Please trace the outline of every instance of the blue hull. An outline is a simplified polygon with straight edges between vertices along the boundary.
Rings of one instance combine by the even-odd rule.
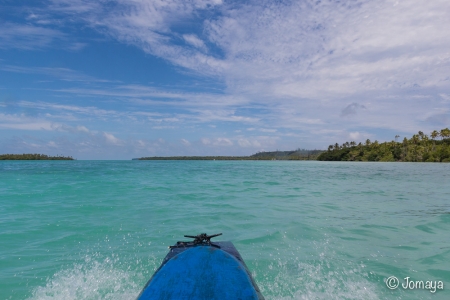
[[[146,285],[137,300],[153,299],[264,299],[246,266],[239,253],[231,242],[216,242],[212,245],[208,245],[202,244],[198,245],[176,246],[170,250],[159,269],[155,273]]]

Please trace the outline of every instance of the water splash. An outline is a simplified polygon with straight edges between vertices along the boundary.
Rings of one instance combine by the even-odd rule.
[[[302,249],[294,247],[286,236],[282,234],[282,238],[277,244],[285,246],[274,250],[268,259],[256,263],[253,275],[257,280],[259,286],[266,299],[296,299],[300,300],[319,299],[362,299],[373,300],[383,298],[380,294],[380,287],[365,265],[351,260],[343,260],[333,247],[335,247],[335,239],[326,235],[321,239],[310,241],[312,249],[316,250],[310,254],[302,253]]]
[[[123,300],[136,298],[142,287],[142,282],[146,282],[144,277],[135,271],[121,269],[117,259],[106,258],[102,261],[94,260],[87,256],[85,263],[81,264],[76,264],[72,267],[58,272],[48,279],[45,286],[37,287],[33,290],[30,300],[77,299],[89,300],[100,299],[106,299],[110,300],[119,299]]]
[[[325,261],[303,263],[299,262],[293,263],[285,263],[279,262],[270,267],[269,265],[269,270],[277,268],[278,272],[274,279],[267,275],[263,282],[259,282],[261,290],[267,299],[297,299],[301,300],[318,299],[379,299],[377,292],[377,286],[369,280],[363,265],[359,266],[344,268],[337,266]]]

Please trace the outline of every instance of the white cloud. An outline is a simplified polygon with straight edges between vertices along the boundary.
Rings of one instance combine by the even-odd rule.
[[[114,145],[122,145],[123,143],[123,142],[112,134],[104,132],[103,135],[107,142]]]
[[[345,2],[305,1],[281,2],[265,1],[225,4],[220,1],[191,1],[173,0],[169,1],[119,0],[114,7],[102,2],[55,0],[50,8],[59,13],[67,13],[109,33],[120,41],[135,45],[150,53],[192,70],[223,76],[229,88],[237,92],[245,92],[277,96],[319,98],[336,94],[347,95],[357,92],[398,87],[444,85],[450,58],[446,28],[450,25],[446,12],[450,9],[450,3],[445,0],[426,1],[420,0],[397,2],[388,0],[373,2],[360,0],[349,3]],[[179,34],[175,29],[179,23],[198,18],[199,12],[205,10],[209,13],[203,23],[203,37],[192,33]],[[224,55],[204,54],[206,40],[222,50]],[[183,48],[176,40],[180,37],[195,49]]]
[[[181,143],[186,146],[190,146],[191,144],[188,140],[184,139],[181,139]]]
[[[275,146],[278,139],[279,141],[279,137],[265,136],[255,136],[253,137],[237,136],[234,137],[226,138],[222,137],[214,138],[203,138],[199,141],[201,141],[202,145],[212,147],[222,148],[223,147],[229,148],[234,146],[238,149],[243,148],[247,149],[245,153],[249,154],[248,151],[253,153],[257,151],[261,151],[265,148],[271,148]]]
[[[178,65],[195,70],[199,66],[206,71],[220,67],[221,62],[213,57],[205,55],[194,49],[202,48],[198,39],[193,38],[193,34],[187,35],[186,42],[196,47],[190,50],[179,46],[175,43],[179,38],[179,34],[171,32],[171,28],[193,18],[199,10],[213,10],[221,5],[222,1],[209,0],[197,1],[182,1],[178,0],[162,1],[132,0],[118,0],[113,10],[109,5],[93,7],[89,8],[89,2],[81,1],[76,1],[72,4],[68,1],[53,1],[57,3],[63,2],[63,10],[80,18],[79,10],[83,10],[83,19],[89,22],[91,26],[105,30],[120,41],[137,46],[149,53],[170,60]]]
[[[75,81],[91,83],[94,82],[101,82],[105,83],[110,81],[107,80],[99,79],[84,74],[71,69],[66,68],[48,67],[27,67],[11,65],[4,65],[0,66],[0,70],[9,72],[25,74],[35,74],[42,75],[51,76],[59,80],[68,81]]]
[[[55,123],[45,120],[37,118],[29,117],[23,114],[6,114],[0,113],[0,128],[9,129],[22,130],[37,131],[41,130],[52,131],[62,125]]]
[[[360,132],[350,132],[349,134],[349,138],[352,140],[359,140],[361,136]]]
[[[152,129],[160,130],[165,129],[174,129],[177,127],[173,126],[152,126]]]
[[[0,123],[0,128],[8,129],[25,130],[29,130],[33,131],[40,130],[47,130],[49,131],[54,129],[54,127],[52,123],[43,121],[44,122],[32,122],[12,123]]]
[[[86,133],[90,133],[89,129],[84,126],[77,126],[76,129],[77,131]]]
[[[426,86],[432,85],[447,77],[445,70],[449,63],[449,54],[447,50],[450,45],[445,28],[450,22],[443,12],[450,8],[448,1],[409,1],[395,7],[388,1],[350,3],[322,2],[303,1],[286,4],[259,5],[231,11],[225,16],[209,23],[209,35],[227,54],[227,76],[235,88],[241,90],[257,89],[276,96],[320,98],[326,96],[347,95],[363,91],[413,86],[415,84]],[[422,72],[410,72],[415,69]]]
[[[213,145],[216,146],[232,146],[233,144],[233,143],[230,139],[226,138],[217,138],[213,141]]]
[[[164,59],[185,72],[223,83],[225,87],[217,92],[187,92],[182,88],[149,86],[106,81],[64,68],[33,68],[0,64],[3,71],[49,76],[65,80],[65,87],[48,91],[61,96],[87,96],[95,105],[56,104],[49,102],[19,101],[19,107],[47,113],[46,117],[26,118],[19,120],[0,120],[1,128],[83,133],[113,145],[124,145],[117,130],[109,130],[119,137],[91,131],[79,123],[95,129],[86,119],[120,122],[161,130],[196,128],[195,137],[189,138],[191,144],[249,149],[271,147],[287,136],[298,142],[308,138],[321,143],[328,139],[361,139],[380,129],[415,132],[443,124],[449,120],[450,79],[448,73],[450,66],[450,41],[448,37],[450,2],[445,0],[377,1],[356,0],[351,2],[321,1],[259,1],[233,2],[190,0],[149,1],[143,0],[117,0],[113,6],[109,1],[53,0],[48,13],[39,10],[28,15],[27,24],[4,23],[0,30],[0,48],[11,47],[26,49],[47,47],[55,41],[68,38],[57,26],[71,22],[97,29],[99,33],[137,47],[150,54]],[[136,141],[137,147],[148,147],[156,151],[165,143],[144,141],[145,146]],[[173,137],[173,147],[182,147],[186,131]],[[254,136],[260,133],[276,134],[281,140],[270,140]],[[114,109],[105,109],[110,105],[97,99],[114,101]],[[75,49],[84,47],[83,43],[70,41]],[[233,138],[232,132],[241,134]]]
[[[446,94],[440,94],[439,96],[446,101],[450,101],[450,95]]]
[[[278,131],[276,129],[272,129],[262,128],[260,129],[259,130],[259,131],[267,133],[274,133]]]
[[[262,146],[260,142],[256,139],[253,139],[239,138],[238,141],[239,146],[246,148],[250,147],[257,148]]]
[[[137,139],[136,144],[138,148],[144,148],[146,146],[146,142],[142,140],[138,140]]]
[[[100,109],[96,107],[88,106],[84,106],[68,105],[46,102],[38,102],[20,101],[16,104],[21,107],[32,108],[45,111],[49,110],[61,112],[62,111],[66,111],[83,115],[101,117],[117,117],[126,115],[127,113],[110,110]]]
[[[254,123],[259,121],[259,117],[254,117],[242,115],[238,115],[235,110],[229,109],[219,109],[211,110],[207,108],[197,108],[189,110],[191,111],[198,114],[191,117],[196,119],[201,122],[224,121],[229,122],[250,123]]]
[[[238,142],[239,146],[244,147],[249,147],[253,145],[246,139],[242,138],[238,140]]]
[[[294,111],[301,112],[306,103],[319,103],[322,107],[321,115],[316,111],[306,111],[308,116],[297,116],[297,122],[312,125],[325,125],[335,115],[336,107],[345,107],[349,100],[359,104],[357,97],[365,97],[375,101],[379,90],[400,96],[413,87],[442,89],[448,94],[448,69],[450,65],[450,44],[446,28],[450,26],[450,20],[445,12],[450,10],[450,2],[443,0],[430,1],[420,0],[398,2],[387,0],[373,2],[361,0],[350,2],[302,1],[285,2],[261,1],[229,4],[218,1],[172,1],[119,0],[115,9],[96,2],[95,9],[86,1],[54,1],[54,6],[63,11],[67,11],[123,42],[135,45],[145,51],[165,59],[176,65],[204,74],[211,75],[224,80],[231,97],[221,97],[217,103],[233,105],[233,95],[239,95],[242,99],[234,104],[256,102],[262,105],[273,104],[274,100],[298,104]],[[198,20],[200,15],[210,16],[203,20],[203,34],[181,33],[176,30],[181,22]],[[103,95],[131,95],[144,97],[148,90],[139,91],[138,87],[130,87],[129,93],[123,90],[98,91]],[[213,99],[205,94],[185,102],[199,107],[202,98]],[[217,47],[224,55],[220,55],[213,51],[204,53],[208,43]],[[226,119],[239,122],[252,121],[246,116],[233,116]],[[400,97],[394,101],[397,110],[403,106],[405,100]],[[180,36],[189,46],[185,47],[179,44]],[[184,97],[187,95],[164,95],[160,97]],[[415,111],[423,111],[424,107],[417,106]],[[220,116],[216,113],[213,120],[220,120]],[[209,119],[204,110],[202,118]],[[206,10],[210,14],[199,14]],[[74,12],[82,12],[84,17]]]
[[[7,49],[14,48],[26,50],[34,50],[38,48],[44,48],[50,46],[55,39],[60,39],[64,37],[63,33],[57,30],[43,27],[25,24],[19,24],[4,22],[0,22],[0,49]]]
[[[204,42],[195,35],[193,34],[187,34],[183,35],[183,40],[184,38],[185,42],[203,51],[205,51],[207,50],[205,45]]]
[[[50,0],[51,2],[50,8],[54,11],[56,11],[73,14],[87,13],[95,11],[95,10],[99,11],[102,9],[101,4],[94,1],[84,0]]]
[[[57,146],[57,144],[53,141],[49,141],[48,144],[49,148],[50,147],[56,148]]]
[[[55,131],[59,132],[80,133],[91,134],[92,132],[86,127],[81,125],[73,126],[68,125],[60,123],[50,121],[45,118],[36,117],[28,116],[24,114],[6,114],[0,113],[0,128],[6,129],[10,129],[32,131]],[[46,118],[48,115],[46,113]]]

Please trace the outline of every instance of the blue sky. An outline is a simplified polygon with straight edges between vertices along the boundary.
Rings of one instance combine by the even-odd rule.
[[[0,0],[0,153],[37,153],[69,155],[79,159],[125,159],[146,156],[197,155],[249,155],[258,151],[289,150],[298,148],[323,149],[336,142],[374,140],[393,140],[396,135],[409,137],[421,129],[426,133],[450,126],[450,2],[446,0],[309,1],[141,0],[59,0],[34,1]]]

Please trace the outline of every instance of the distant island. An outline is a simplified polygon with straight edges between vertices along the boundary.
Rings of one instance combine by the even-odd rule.
[[[341,145],[337,143],[333,145],[329,145],[328,150],[316,150],[299,149],[291,151],[281,151],[259,152],[249,156],[161,156],[134,158],[132,160],[283,160],[288,161],[297,160],[342,161],[368,161],[391,162],[450,162],[450,129],[446,128],[439,131],[435,130],[428,135],[420,131],[409,139],[405,137],[401,142],[394,141],[380,143],[376,140],[373,142],[368,139],[364,143],[346,142]],[[43,154],[4,154],[0,156],[0,160],[75,160],[70,156],[51,156]],[[400,136],[395,136],[396,140]]]
[[[250,156],[182,156],[160,157],[148,157],[136,158],[132,160],[317,160],[320,153],[325,152],[322,150],[314,150],[298,149],[291,151],[281,151],[263,152],[259,152]]]
[[[313,150],[299,149],[292,151],[283,151],[261,152],[248,156],[193,156],[149,157],[135,158],[132,160],[308,160],[331,161],[368,161],[391,162],[450,162],[450,130],[446,128],[439,131],[435,130],[429,136],[420,131],[409,139],[405,137],[402,142],[393,141],[380,143],[376,140],[372,143],[368,138],[364,143],[346,142],[341,145],[337,143],[328,147],[328,150]]]
[[[63,156],[50,156],[43,154],[2,154],[4,155],[0,155],[0,160],[74,160],[71,156],[67,157]]]
[[[321,161],[369,161],[392,162],[450,162],[450,130],[446,128],[439,131],[435,130],[429,136],[420,131],[409,139],[405,137],[402,142],[393,141],[380,143],[377,141],[371,142],[368,138],[364,143],[346,142],[341,145],[337,143],[329,146],[327,151],[320,154],[317,159]]]

